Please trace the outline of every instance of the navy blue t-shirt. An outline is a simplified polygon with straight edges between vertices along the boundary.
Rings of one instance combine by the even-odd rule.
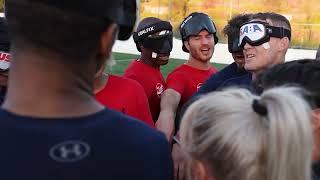
[[[223,69],[217,73],[212,75],[201,87],[195,95],[195,96],[215,91],[224,87],[235,85],[245,86],[249,86],[251,82],[251,74],[242,69],[238,68],[236,63],[234,62]]]
[[[85,117],[60,119],[51,119],[35,118],[20,116],[1,109],[0,110],[0,178],[8,180],[76,180],[127,180],[131,179],[140,180],[162,180],[173,179],[173,166],[169,146],[164,135],[149,127],[143,123],[114,111],[107,109]]]

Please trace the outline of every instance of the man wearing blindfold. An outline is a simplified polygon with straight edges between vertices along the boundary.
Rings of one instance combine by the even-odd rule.
[[[271,66],[285,62],[285,55],[289,47],[291,36],[291,29],[290,22],[283,16],[279,14],[275,13],[257,13],[252,16],[250,21],[243,24],[240,27],[238,46],[241,50],[242,48],[245,61],[244,65],[244,69],[250,73],[229,78],[221,83],[218,82],[220,89],[225,87],[232,86],[239,86],[247,88],[257,93],[261,91],[259,87],[255,85],[256,76]],[[212,90],[218,89],[216,87]]]
[[[180,26],[180,32],[183,44],[182,46],[182,50],[189,53],[189,58],[186,63],[178,67],[169,74],[167,78],[167,88],[164,92],[161,98],[161,111],[156,125],[158,129],[165,133],[168,139],[171,140],[174,130],[174,121],[177,109],[183,105],[192,95],[198,91],[204,81],[209,78],[212,74],[217,72],[216,68],[210,65],[210,60],[214,51],[214,47],[218,40],[216,27],[213,21],[207,14],[196,12],[192,13],[183,20]]]
[[[249,22],[242,25],[240,29],[239,46],[243,48],[243,51],[245,60],[245,64],[244,68],[248,71],[252,73],[252,80],[255,80],[256,76],[271,66],[285,62],[285,55],[289,47],[291,38],[291,29],[290,22],[283,16],[279,14],[275,13],[258,13],[252,16],[253,20]]]
[[[7,89],[8,73],[10,66],[10,60],[11,56],[9,52],[10,48],[10,41],[8,33],[8,28],[4,18],[1,17],[0,20],[0,103],[1,105],[4,100]]]
[[[140,83],[144,89],[148,99],[150,110],[152,115],[152,119],[155,121],[157,120],[160,112],[160,101],[161,95],[166,88],[166,83],[162,74],[161,75],[160,66],[168,64],[170,53],[172,50],[172,43],[173,39],[172,28],[171,24],[167,21],[163,21],[157,18],[153,17],[147,17],[142,20],[138,25],[136,32],[133,33],[133,37],[136,44],[137,49],[141,52],[140,58],[132,61],[132,62],[125,71],[124,76],[128,78],[133,79]]]

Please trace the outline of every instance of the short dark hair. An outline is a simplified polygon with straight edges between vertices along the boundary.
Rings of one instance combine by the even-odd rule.
[[[101,35],[112,22],[102,18],[92,17],[80,14],[74,11],[68,11],[60,9],[51,5],[49,5],[42,1],[16,0],[6,0],[6,17],[8,21],[9,32],[12,38],[12,43],[15,48],[23,48],[30,47],[37,49],[42,49],[46,51],[39,51],[39,53],[50,52],[55,53],[71,62],[80,62],[94,56],[99,47]]]
[[[252,18],[255,19],[267,20],[268,18],[272,22],[274,26],[281,27],[285,28],[291,31],[291,26],[289,20],[284,16],[280,14],[272,12],[267,12],[261,13],[262,12],[254,14],[253,14]]]
[[[228,36],[228,38],[234,39],[233,38],[239,37],[240,29],[241,25],[246,22],[247,22],[251,19],[252,15],[253,14],[240,14],[233,16],[228,22],[226,26],[225,27],[224,26],[223,33]]]
[[[320,107],[320,62],[313,59],[303,59],[289,62],[282,64],[277,65],[267,70],[257,78],[260,85],[264,88],[269,88],[277,86],[286,85],[297,85],[302,87],[309,91],[316,106],[316,107]]]

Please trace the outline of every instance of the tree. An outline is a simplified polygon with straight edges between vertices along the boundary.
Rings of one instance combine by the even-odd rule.
[[[0,12],[4,12],[4,0],[0,0]]]

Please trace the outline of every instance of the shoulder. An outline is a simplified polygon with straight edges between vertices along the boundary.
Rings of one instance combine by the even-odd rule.
[[[213,74],[218,72],[217,68],[213,66],[209,69],[210,73],[212,73]]]
[[[172,74],[186,71],[186,69],[188,69],[187,65],[183,64],[177,67],[170,73],[169,74],[169,75]]]
[[[128,86],[128,85],[134,88],[142,88],[142,86],[135,80],[122,76],[113,75],[109,75],[110,81],[112,82],[116,82],[120,84],[121,84],[121,86],[125,85]]]
[[[124,74],[131,73],[137,69],[141,68],[141,64],[140,66],[141,63],[136,59],[133,59],[128,66],[125,71]]]
[[[182,75],[183,75],[189,71],[188,69],[190,68],[186,66],[188,65],[183,64],[179,66],[174,69],[173,71],[169,73],[167,78],[173,77],[179,75],[177,76]]]
[[[250,86],[252,80],[251,73],[246,73],[246,74],[239,76],[233,77],[226,80],[225,80],[221,86],[221,87],[226,86],[236,85],[239,86]]]

